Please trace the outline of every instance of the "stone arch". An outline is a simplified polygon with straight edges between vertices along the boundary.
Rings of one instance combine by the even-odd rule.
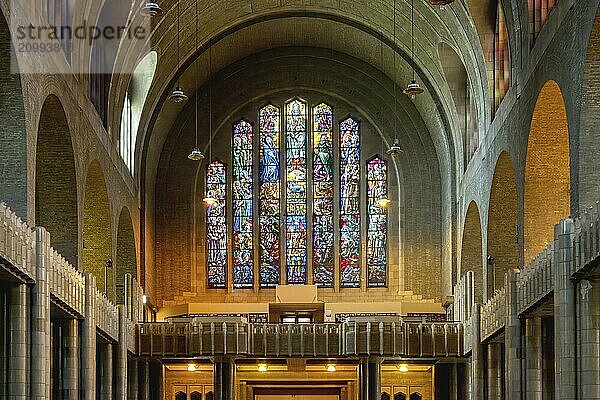
[[[0,176],[0,201],[4,202],[18,215],[23,219],[27,220],[27,137],[25,125],[25,114],[20,74],[13,74],[12,68],[19,67],[8,60],[16,60],[16,56],[12,48],[12,43],[8,23],[0,10],[0,59],[6,60],[0,64],[0,141],[2,148],[3,167]]]
[[[600,198],[600,168],[597,168],[600,149],[600,8],[598,8],[590,35],[586,56],[583,77],[581,105],[582,103],[578,153],[578,183],[579,191],[578,196],[579,200],[578,205],[579,210],[583,210],[595,204]]]
[[[478,304],[482,304],[483,300],[483,277],[484,273],[483,264],[483,246],[481,220],[479,210],[474,200],[469,205],[465,219],[463,229],[460,273],[463,275],[472,270],[475,275],[475,300]]]
[[[487,253],[488,257],[487,268],[487,290],[488,298],[492,296],[495,290],[504,286],[504,274],[509,270],[519,267],[519,252],[516,227],[517,221],[517,193],[515,175],[510,155],[503,150],[496,163],[490,194],[487,231]]]
[[[524,207],[524,262],[528,263],[553,240],[554,225],[570,215],[570,174],[569,141],[567,117],[561,89],[555,81],[549,81],[544,86],[538,96],[532,118],[528,140],[527,154],[525,168]]]
[[[91,273],[96,277],[98,289],[106,292],[109,298],[114,299],[114,268],[106,273],[109,281],[105,282],[105,269],[108,260],[112,259],[112,235],[109,203],[106,183],[101,166],[97,161],[93,161],[89,167],[85,185],[83,237],[82,264],[84,270]]]
[[[35,224],[46,228],[51,236],[51,245],[73,265],[77,265],[78,257],[78,210],[76,172],[74,154],[70,131],[63,107],[59,99],[52,94],[46,100],[42,108],[39,122],[36,151],[35,200]]]
[[[116,259],[114,264],[116,279],[116,298],[117,304],[124,304],[124,286],[125,274],[130,274],[132,277],[137,279],[137,258],[134,228],[131,216],[128,208],[124,207],[119,218],[117,234]]]

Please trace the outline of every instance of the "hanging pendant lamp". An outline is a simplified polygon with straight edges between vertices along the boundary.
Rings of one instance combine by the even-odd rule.
[[[209,169],[212,162],[212,132],[213,134],[212,126],[212,82],[209,82],[209,161],[208,167]],[[217,199],[215,198],[207,191],[206,195],[202,201],[209,207],[217,203]],[[212,47],[209,51],[209,75],[212,71]]]
[[[163,11],[159,5],[156,1],[149,0],[145,0],[143,7],[140,10],[140,14],[145,17],[155,17],[162,14]]]
[[[169,99],[175,103],[181,103],[187,101],[188,97],[185,93],[178,80],[177,87],[173,91],[169,97]],[[179,73],[181,68],[180,43],[180,4],[179,0],[177,2],[177,58],[178,64],[177,73]]]
[[[196,94],[195,99],[195,146],[191,152],[188,156],[188,159],[195,161],[202,161],[205,157],[201,151],[199,147],[198,140],[198,94]],[[195,49],[197,49],[198,25],[198,12],[197,1],[195,4],[195,11],[196,17],[195,24],[195,39],[194,37],[195,45]],[[197,91],[198,85],[198,66],[196,61],[195,72],[195,85]]]
[[[413,72],[413,78],[408,85],[406,89],[404,89],[403,93],[408,96],[413,100],[415,99],[417,95],[421,94],[425,91],[420,86],[416,80],[416,75],[414,66],[412,70]],[[411,55],[413,62],[415,58],[414,53],[414,0],[412,0],[411,3]]]
[[[445,7],[446,6],[454,2],[456,0],[428,0],[429,4],[430,4],[435,7],[435,6],[439,6],[442,11]]]
[[[393,50],[393,74],[392,78],[393,82],[393,86],[394,116],[393,114],[394,122],[394,134],[397,135],[398,134],[397,127],[397,88],[396,79],[397,71],[396,52],[397,51]],[[398,157],[404,152],[400,146],[400,142],[397,136],[396,136],[391,147],[385,152],[392,157]],[[396,43],[397,38],[396,33],[397,26],[396,21],[396,0],[394,0],[393,7],[394,5],[393,16],[393,34],[394,46]],[[383,52],[381,57],[383,58]],[[383,66],[383,59],[382,63]]]

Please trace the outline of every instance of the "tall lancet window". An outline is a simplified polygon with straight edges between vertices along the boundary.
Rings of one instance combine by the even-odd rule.
[[[215,161],[208,165],[206,177],[206,197],[214,200],[207,204],[206,218],[207,240],[207,246],[208,288],[226,288],[227,278],[227,235],[226,212],[226,190],[227,186],[226,177],[226,167],[221,161]]]
[[[239,289],[252,288],[254,281],[253,229],[253,128],[251,124],[242,120],[234,126],[233,133],[233,249],[233,287]]]
[[[307,280],[307,118],[307,104],[298,100],[294,100],[286,105],[286,217],[286,252],[287,284],[305,284]]]
[[[387,247],[387,214],[388,190],[387,185],[388,167],[387,162],[377,156],[367,163],[367,201],[368,213],[367,268],[368,287],[382,287],[386,285]]]
[[[334,195],[334,179],[333,168],[334,164],[333,145],[333,112],[331,107],[325,104],[321,104],[313,109],[314,122],[313,131],[313,229],[313,276],[314,284],[319,287],[333,287],[334,283],[334,222],[333,217]]]
[[[281,259],[280,246],[280,185],[281,181],[280,174],[280,109],[272,105],[268,105],[260,110],[260,172],[259,176],[260,188],[260,223],[260,287],[274,287],[280,283],[280,263]]]
[[[360,287],[361,272],[360,267],[360,245],[361,241],[360,216],[360,186],[361,180],[360,175],[361,171],[360,160],[360,124],[351,118],[349,118],[340,124],[340,232],[340,287],[345,288]]]

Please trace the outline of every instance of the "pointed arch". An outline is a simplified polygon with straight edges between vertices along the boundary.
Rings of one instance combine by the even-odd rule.
[[[105,270],[108,260],[112,260],[112,233],[109,200],[104,173],[98,161],[94,160],[89,167],[85,184],[83,236],[82,265],[84,270],[91,273],[96,277],[97,287],[107,295],[113,301],[115,297],[115,283],[114,268],[106,272],[107,282],[105,278]]]
[[[51,236],[51,245],[68,261],[74,265],[78,265],[78,218],[77,183],[73,145],[71,139],[71,134],[66,115],[60,100],[56,96],[52,95],[47,98],[42,107],[38,128],[36,152],[35,201],[35,224],[46,228]]]
[[[479,305],[484,301],[483,294],[484,271],[483,266],[483,247],[481,221],[479,209],[474,200],[469,205],[463,227],[461,259],[461,264],[460,274],[463,275],[472,270],[475,275],[475,283],[476,287],[475,300]]]
[[[114,267],[116,271],[116,300],[117,304],[124,304],[125,287],[124,284],[126,274],[130,274],[133,278],[137,279],[137,255],[134,229],[131,215],[128,208],[124,206],[119,217],[117,235],[116,258]]]
[[[524,223],[524,263],[528,263],[554,239],[554,225],[570,215],[570,157],[567,115],[561,90],[556,81],[548,81],[541,90],[538,96],[531,122],[528,140],[527,153],[525,168]]]

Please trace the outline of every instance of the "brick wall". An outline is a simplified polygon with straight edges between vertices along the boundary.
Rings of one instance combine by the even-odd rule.
[[[124,301],[124,278],[125,274],[131,274],[132,278],[137,278],[137,263],[135,237],[131,216],[127,208],[123,208],[119,218],[117,234],[115,267],[117,303],[122,305]]]
[[[463,275],[470,271],[474,271],[477,291],[476,294],[476,302],[482,305],[483,297],[483,262],[482,247],[483,249],[481,222],[479,210],[475,202],[471,202],[467,211],[463,229],[460,274]]]

